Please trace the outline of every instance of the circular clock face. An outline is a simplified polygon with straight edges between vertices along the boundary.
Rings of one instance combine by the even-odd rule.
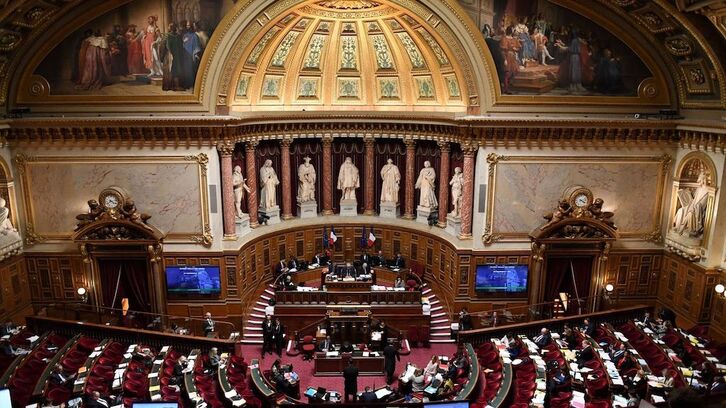
[[[575,197],[575,198],[574,202],[576,206],[581,208],[586,206],[587,205],[589,200],[586,194],[580,194]]]
[[[116,208],[119,204],[119,199],[116,195],[110,194],[104,198],[104,202],[103,203],[105,207],[110,208]]]

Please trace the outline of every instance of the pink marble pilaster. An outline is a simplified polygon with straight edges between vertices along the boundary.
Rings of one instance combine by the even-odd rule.
[[[281,161],[282,183],[282,213],[281,218],[284,220],[292,219],[292,191],[291,174],[290,151],[290,146],[293,140],[287,139],[283,139],[280,144],[281,148]]]
[[[461,208],[461,231],[458,239],[467,240],[472,238],[473,195],[473,186],[475,167],[475,159],[478,148],[478,143],[471,141],[467,141],[462,144],[462,149],[464,156],[464,160],[462,172],[463,174],[463,186]]]
[[[332,186],[333,182],[332,169],[332,138],[323,138],[322,143],[322,165],[323,169],[322,173],[322,192],[323,208],[322,215],[333,215],[333,193]]]
[[[405,172],[406,176],[405,185],[405,191],[404,212],[403,219],[415,219],[414,209],[415,189],[414,190],[415,182],[415,159],[416,145],[414,140],[405,140],[404,142],[406,146],[406,167]]]
[[[256,147],[258,143],[257,141],[250,141],[246,143],[246,154],[245,158],[247,183],[250,191],[247,195],[248,212],[250,219],[250,227],[255,228],[259,226],[258,219],[258,178],[256,166]]]
[[[366,138],[364,141],[365,146],[364,161],[364,175],[365,179],[364,202],[364,215],[375,215],[374,200],[374,176],[375,168],[374,170],[375,156],[375,140],[372,138]]]
[[[234,144],[230,142],[221,142],[216,146],[220,156],[221,176],[222,204],[223,210],[223,230],[225,238],[232,238],[236,237],[236,227],[235,222],[236,212],[234,200],[234,193],[232,161],[232,156],[234,149]]]
[[[439,217],[437,225],[442,228],[445,228],[447,224],[447,216],[449,208],[449,194],[450,190],[449,186],[450,168],[450,146],[448,142],[440,142],[439,144],[441,157],[440,155],[439,186]]]

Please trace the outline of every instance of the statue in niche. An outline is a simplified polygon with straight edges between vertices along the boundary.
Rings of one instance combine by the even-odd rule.
[[[414,187],[420,190],[420,197],[419,206],[432,209],[439,207],[435,193],[435,187],[436,173],[429,161],[424,161],[424,168],[421,170],[417,181]]]
[[[460,217],[461,204],[463,188],[463,176],[462,171],[460,167],[456,167],[454,170],[454,174],[451,179],[450,183],[451,189],[451,197],[453,208],[452,212],[448,214],[453,217]]]
[[[9,216],[10,215],[9,210],[6,206],[6,200],[0,197],[0,233],[6,235],[10,232],[17,232],[12,223]]]
[[[342,200],[356,200],[355,190],[360,187],[359,172],[358,168],[353,163],[351,158],[347,157],[342,165],[341,165],[339,173],[337,188],[342,191]]]
[[[233,184],[235,204],[236,218],[242,218],[243,214],[241,205],[244,198],[245,192],[249,193],[251,190],[246,184],[246,180],[242,174],[241,166],[235,166],[233,172]]]
[[[401,175],[397,166],[393,164],[393,160],[389,158],[386,165],[384,165],[381,171],[382,185],[381,196],[380,201],[383,202],[398,203]]]
[[[315,201],[315,192],[316,172],[314,167],[310,162],[311,158],[306,156],[304,159],[304,163],[299,166],[298,171],[298,178],[299,178],[297,199],[298,203],[313,202]]]
[[[701,170],[698,177],[695,189],[691,192],[692,188],[688,187],[681,188],[677,193],[677,195],[680,206],[675,215],[673,226],[675,232],[682,236],[686,236],[694,238],[702,236],[704,229],[709,192],[708,181],[708,176],[705,171]]]
[[[261,207],[267,209],[272,208],[277,206],[276,199],[276,187],[279,183],[279,180],[273,167],[272,166],[272,161],[268,158],[260,170],[261,189],[260,200]]]

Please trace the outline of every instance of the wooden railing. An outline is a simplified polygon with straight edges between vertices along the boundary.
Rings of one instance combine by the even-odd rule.
[[[421,291],[355,291],[347,292],[325,291],[278,291],[276,294],[276,302],[278,305],[295,304],[313,304],[344,305],[349,303],[354,304],[387,304],[391,305],[400,304],[421,304]]]
[[[636,318],[640,318],[646,311],[651,311],[652,307],[644,305],[631,306],[632,307],[565,317],[561,318],[535,321],[525,323],[506,325],[499,327],[493,327],[481,329],[462,331],[458,332],[458,341],[461,343],[472,343],[475,347],[493,338],[500,338],[509,332],[525,335],[529,337],[534,337],[539,333],[542,327],[546,327],[555,332],[561,332],[565,323],[572,325],[581,323],[583,319],[588,318],[594,323],[601,321],[606,321],[614,325],[619,325]]]
[[[110,326],[37,316],[28,316],[26,319],[27,325],[37,332],[52,330],[56,333],[70,337],[79,333],[98,340],[108,339],[125,344],[144,344],[159,349],[168,345],[184,353],[200,348],[204,351],[216,346],[220,352],[234,352],[235,341],[185,335],[179,335],[139,329],[130,329],[122,327]]]
[[[35,399],[39,398],[43,394],[48,379],[58,363],[63,359],[68,352],[76,343],[81,336],[80,334],[77,334],[65,343],[64,347],[60,348],[52,359],[48,361],[47,365],[35,385],[32,396]]]
[[[29,351],[29,353],[22,355],[18,355],[13,361],[6,369],[4,373],[0,379],[0,388],[7,388],[10,379],[14,373],[17,368],[21,366],[24,361],[32,355],[36,348],[44,344],[45,340],[50,336],[51,332],[45,332],[36,342]]]

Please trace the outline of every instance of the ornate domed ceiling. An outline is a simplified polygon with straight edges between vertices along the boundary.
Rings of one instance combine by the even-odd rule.
[[[230,87],[235,95],[228,100],[232,111],[246,111],[253,107],[270,106],[271,110],[281,109],[298,110],[335,109],[435,111],[466,111],[468,96],[461,68],[447,42],[443,40],[440,33],[449,33],[444,24],[434,18],[428,21],[385,1],[349,0],[306,1],[260,27],[250,28],[256,32],[242,54]]]

